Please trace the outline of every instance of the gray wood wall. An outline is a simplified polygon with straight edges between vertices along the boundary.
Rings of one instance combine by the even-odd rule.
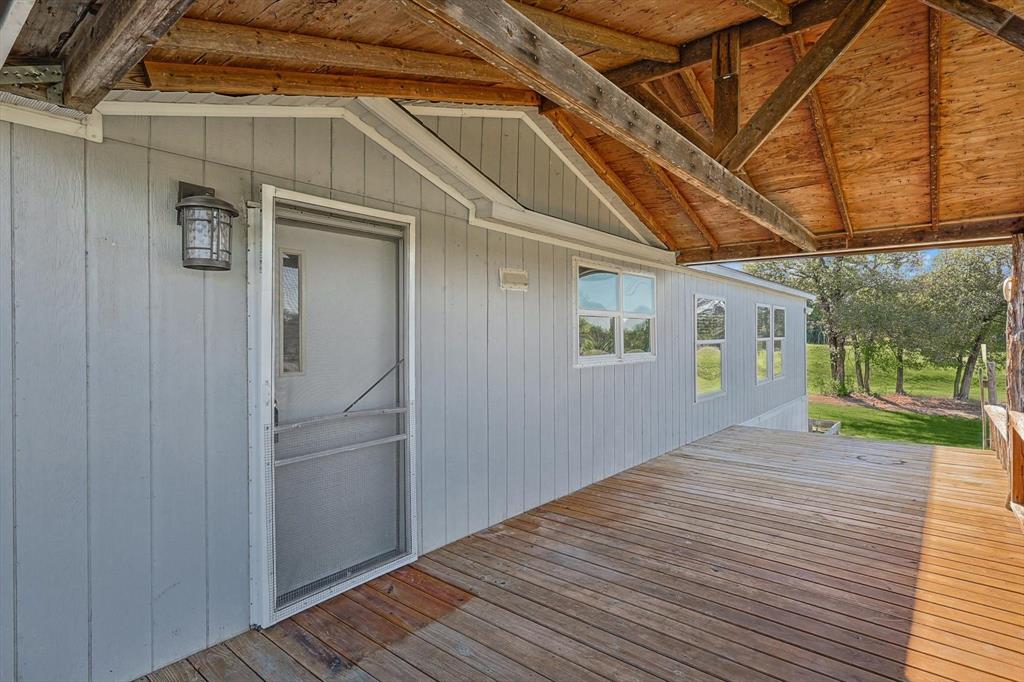
[[[418,280],[420,513],[423,548],[428,550],[735,422],[741,422],[804,394],[803,301],[697,275],[658,271],[658,360],[650,363],[576,370],[572,365],[571,250],[469,226],[464,208],[353,128],[340,120],[131,118],[108,117],[103,145],[0,122],[0,404],[0,679],[129,679],[241,632],[249,624],[245,270],[244,218],[236,222],[233,271],[205,274],[180,267],[180,239],[173,208],[178,179],[209,185],[238,207],[256,196],[261,182],[415,215],[419,226]],[[728,301],[727,395],[693,404],[692,296],[697,291],[724,295]],[[785,380],[754,387],[754,302],[787,305],[790,327]],[[522,265],[531,275],[529,293],[506,293],[497,288],[497,268]]]

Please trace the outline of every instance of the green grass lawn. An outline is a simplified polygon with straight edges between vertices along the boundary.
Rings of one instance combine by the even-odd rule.
[[[929,364],[923,367],[907,368],[905,372],[905,389],[909,395],[921,397],[939,397],[948,398],[952,396],[955,367],[940,367]],[[830,372],[827,346],[820,344],[807,344],[808,392],[813,395],[827,393],[830,381]],[[873,391],[882,395],[895,393],[895,369],[873,365],[871,381]],[[847,367],[847,378],[848,388],[855,389],[856,383],[852,354],[848,348]],[[997,390],[1000,397],[1005,396],[1005,372],[998,373],[998,382]],[[971,398],[978,399],[978,386],[976,376],[972,382]]]
[[[981,420],[946,416],[937,416],[880,410],[868,407],[824,404],[811,402],[809,406],[809,416],[814,419],[828,419],[842,422],[841,435],[883,440],[977,448],[981,447]]]

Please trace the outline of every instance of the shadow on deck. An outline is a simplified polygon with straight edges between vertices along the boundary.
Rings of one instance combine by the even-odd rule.
[[[261,632],[250,632],[148,676],[152,680],[530,679],[713,680],[1024,680],[1024,535],[1005,505],[1006,476],[992,452],[897,444],[735,426],[426,555],[413,565],[373,581]]]

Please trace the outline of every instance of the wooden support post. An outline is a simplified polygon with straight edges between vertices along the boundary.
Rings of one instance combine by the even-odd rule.
[[[1006,333],[1007,339],[1007,398],[1009,411],[1024,412],[1024,233],[1017,233],[1012,236],[1012,271],[1009,285],[1010,293],[1008,308]]]
[[[714,154],[718,155],[722,150],[736,135],[739,125],[740,51],[740,37],[738,28],[730,28],[715,34],[712,41],[712,75],[714,83],[713,144]]]

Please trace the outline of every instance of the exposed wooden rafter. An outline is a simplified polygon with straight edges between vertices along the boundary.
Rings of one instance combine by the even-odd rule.
[[[744,5],[761,14],[776,23],[782,25],[787,25],[791,23],[790,7],[780,0],[738,0]]]
[[[649,159],[760,225],[805,250],[816,250],[814,236],[800,223],[718,164],[695,145],[670,127],[528,19],[500,0],[404,0],[405,4],[421,19],[453,39],[461,42],[484,59],[504,69],[523,83],[585,119],[645,158]]]
[[[702,218],[700,217],[675,183],[672,176],[657,164],[647,161],[646,163],[649,170],[663,188],[668,193],[684,212],[706,241],[713,255],[718,251],[719,243]]]
[[[644,85],[628,87],[626,92],[662,121],[674,129],[708,155],[712,153],[711,144],[674,109],[664,102]]]
[[[845,52],[883,7],[887,0],[852,0],[829,28],[796,64],[792,70],[718,156],[719,161],[729,169],[741,168],[767,138]]]
[[[791,8],[791,23],[783,26],[764,18],[755,19],[738,25],[741,47],[745,49],[777,40],[792,34],[815,28],[835,19],[851,0],[806,0]],[[663,77],[711,60],[713,33],[679,46],[680,59],[674,64],[643,60],[609,71],[605,75],[613,82],[621,86],[645,82]]]
[[[929,214],[933,229],[937,229],[940,217],[939,194],[941,189],[939,159],[941,107],[942,14],[929,7],[928,14],[929,27],[928,36],[929,62],[929,84],[928,88],[929,106],[928,128],[929,134]]]
[[[321,96],[371,96],[404,99],[427,99],[432,101],[473,104],[537,106],[540,98],[531,90],[502,87],[361,76],[347,76],[208,65],[144,62],[148,89],[167,91],[206,92],[230,95],[269,94]],[[143,89],[134,80],[125,85],[132,89]]]
[[[714,85],[713,118],[713,147],[715,156],[720,154],[726,146],[736,135],[739,127],[740,105],[740,45],[738,28],[731,28],[715,34],[712,41],[712,76]]]
[[[921,0],[928,6],[956,17],[982,31],[1000,39],[1020,50],[1024,50],[1024,18],[998,6],[984,0]]]
[[[194,0],[105,0],[93,16],[88,17],[77,27],[61,53],[65,66],[63,89],[63,101],[66,106],[89,112],[151,48],[187,10]]]
[[[680,77],[685,88],[690,97],[703,116],[708,127],[713,130],[714,126],[714,121],[713,106],[692,68],[687,68],[680,72]]]
[[[714,255],[708,247],[689,248],[679,252],[677,262],[684,264],[692,264],[716,261],[744,260],[805,255],[826,255],[832,253],[846,253],[907,250],[940,246],[968,246],[1009,243],[1011,234],[1024,230],[1024,217],[1005,217],[999,218],[940,223],[937,229],[932,229],[930,224],[904,226],[875,230],[858,231],[852,239],[845,234],[821,236],[818,241],[819,250],[813,254],[802,253],[790,244],[772,240],[720,245]]]
[[[679,51],[677,46],[643,38],[597,24],[573,18],[562,13],[550,11],[520,2],[511,2],[513,6],[552,36],[564,42],[570,42],[659,62],[676,62],[679,58]]]
[[[831,135],[820,96],[816,88],[812,88],[807,97],[817,140],[819,144],[836,205],[845,231],[849,236],[853,237],[853,228],[835,154]],[[802,34],[794,34],[790,39],[796,59],[800,59],[808,52]]]
[[[476,59],[368,44],[230,24],[182,18],[159,43],[160,48],[215,54],[229,57],[270,59],[337,67],[374,73],[421,77],[433,77],[494,83],[506,83],[511,80],[505,73],[489,64]]]
[[[582,134],[566,112],[559,109],[547,111],[545,115],[587,163],[667,248],[674,248],[674,240],[653,215],[639,200],[617,173],[613,170]]]

